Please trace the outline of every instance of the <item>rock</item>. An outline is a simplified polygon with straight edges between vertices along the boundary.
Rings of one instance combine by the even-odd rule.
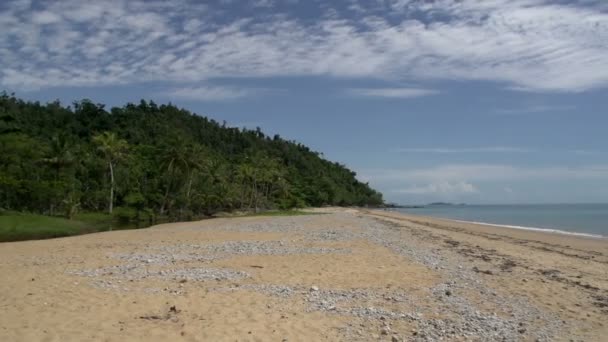
[[[381,329],[380,333],[383,335],[387,335],[389,334],[391,330],[390,327],[386,326],[385,327]]]
[[[391,339],[392,342],[400,342],[400,340],[397,336],[393,335]]]
[[[526,331],[526,329],[525,328],[522,328],[518,329],[518,331],[520,334],[524,334]]]
[[[310,289],[311,292],[315,292],[319,291],[319,288],[316,286],[312,286]]]
[[[452,294],[451,290],[446,290],[445,293],[446,296],[451,296]]]

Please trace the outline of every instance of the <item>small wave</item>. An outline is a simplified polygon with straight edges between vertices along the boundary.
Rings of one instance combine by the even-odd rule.
[[[587,237],[596,238],[606,238],[606,236],[596,234],[573,232],[555,229],[545,228],[532,227],[511,225],[500,224],[488,223],[486,222],[468,221],[451,219],[447,219],[458,222],[476,224],[490,226],[507,228],[524,230],[544,232],[547,233],[552,233],[568,235]]]

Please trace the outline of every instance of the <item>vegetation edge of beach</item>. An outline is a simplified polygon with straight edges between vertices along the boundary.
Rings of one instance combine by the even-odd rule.
[[[6,212],[0,214],[0,242],[10,242],[47,239],[80,235],[111,230],[118,230],[146,228],[158,223],[171,222],[168,220],[161,220],[152,224],[143,224],[137,226],[131,222],[122,224],[116,220],[116,218],[104,213],[84,213],[76,214],[71,220],[62,217],[41,215],[19,212]],[[264,216],[278,217],[287,216],[312,215],[318,215],[323,214],[305,210],[267,210],[269,211],[252,212],[220,213],[216,216],[208,218],[234,218]]]

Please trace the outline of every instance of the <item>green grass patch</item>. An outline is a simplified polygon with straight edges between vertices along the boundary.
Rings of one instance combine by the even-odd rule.
[[[142,228],[148,225],[146,220],[139,225],[133,223],[121,223],[115,217],[105,213],[79,213],[74,216],[72,220],[59,217],[54,217],[32,214],[6,211],[0,214],[0,242],[45,239],[78,235],[109,230],[111,226],[113,230],[126,229]],[[272,210],[255,213],[248,212],[234,213],[225,216],[218,215],[224,217],[287,216],[312,215],[318,215],[323,213],[308,212],[303,210]],[[155,223],[169,222],[169,220],[158,219]]]
[[[72,220],[60,217],[55,217],[25,213],[5,212],[0,215],[0,242],[45,239],[78,235],[109,230],[111,226],[113,229],[136,228],[131,226],[122,226],[117,224],[112,216],[105,213],[80,213],[74,216]]]
[[[110,223],[111,223],[113,217],[107,213],[95,213],[91,212],[93,213],[79,213],[74,216],[73,219],[79,221],[87,223],[96,224],[105,223],[103,224]]]
[[[69,220],[62,218],[28,214],[10,214],[0,216],[0,242],[15,241],[35,239],[43,239],[61,237],[82,234],[86,232],[91,232],[87,228],[87,224],[81,221]]]

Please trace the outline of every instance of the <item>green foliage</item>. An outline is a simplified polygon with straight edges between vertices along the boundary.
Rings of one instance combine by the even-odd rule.
[[[259,129],[251,130],[232,128],[173,106],[143,101],[107,111],[103,105],[84,100],[66,108],[58,102],[43,104],[23,101],[5,93],[0,95],[0,206],[6,210],[24,211],[76,220],[82,212],[107,213],[122,220],[154,220],[157,216],[175,220],[234,211],[260,211],[330,205],[352,206],[379,205],[383,203],[381,194],[355,179],[356,174],[340,164],[325,160],[305,146],[278,136],[268,137]]]

